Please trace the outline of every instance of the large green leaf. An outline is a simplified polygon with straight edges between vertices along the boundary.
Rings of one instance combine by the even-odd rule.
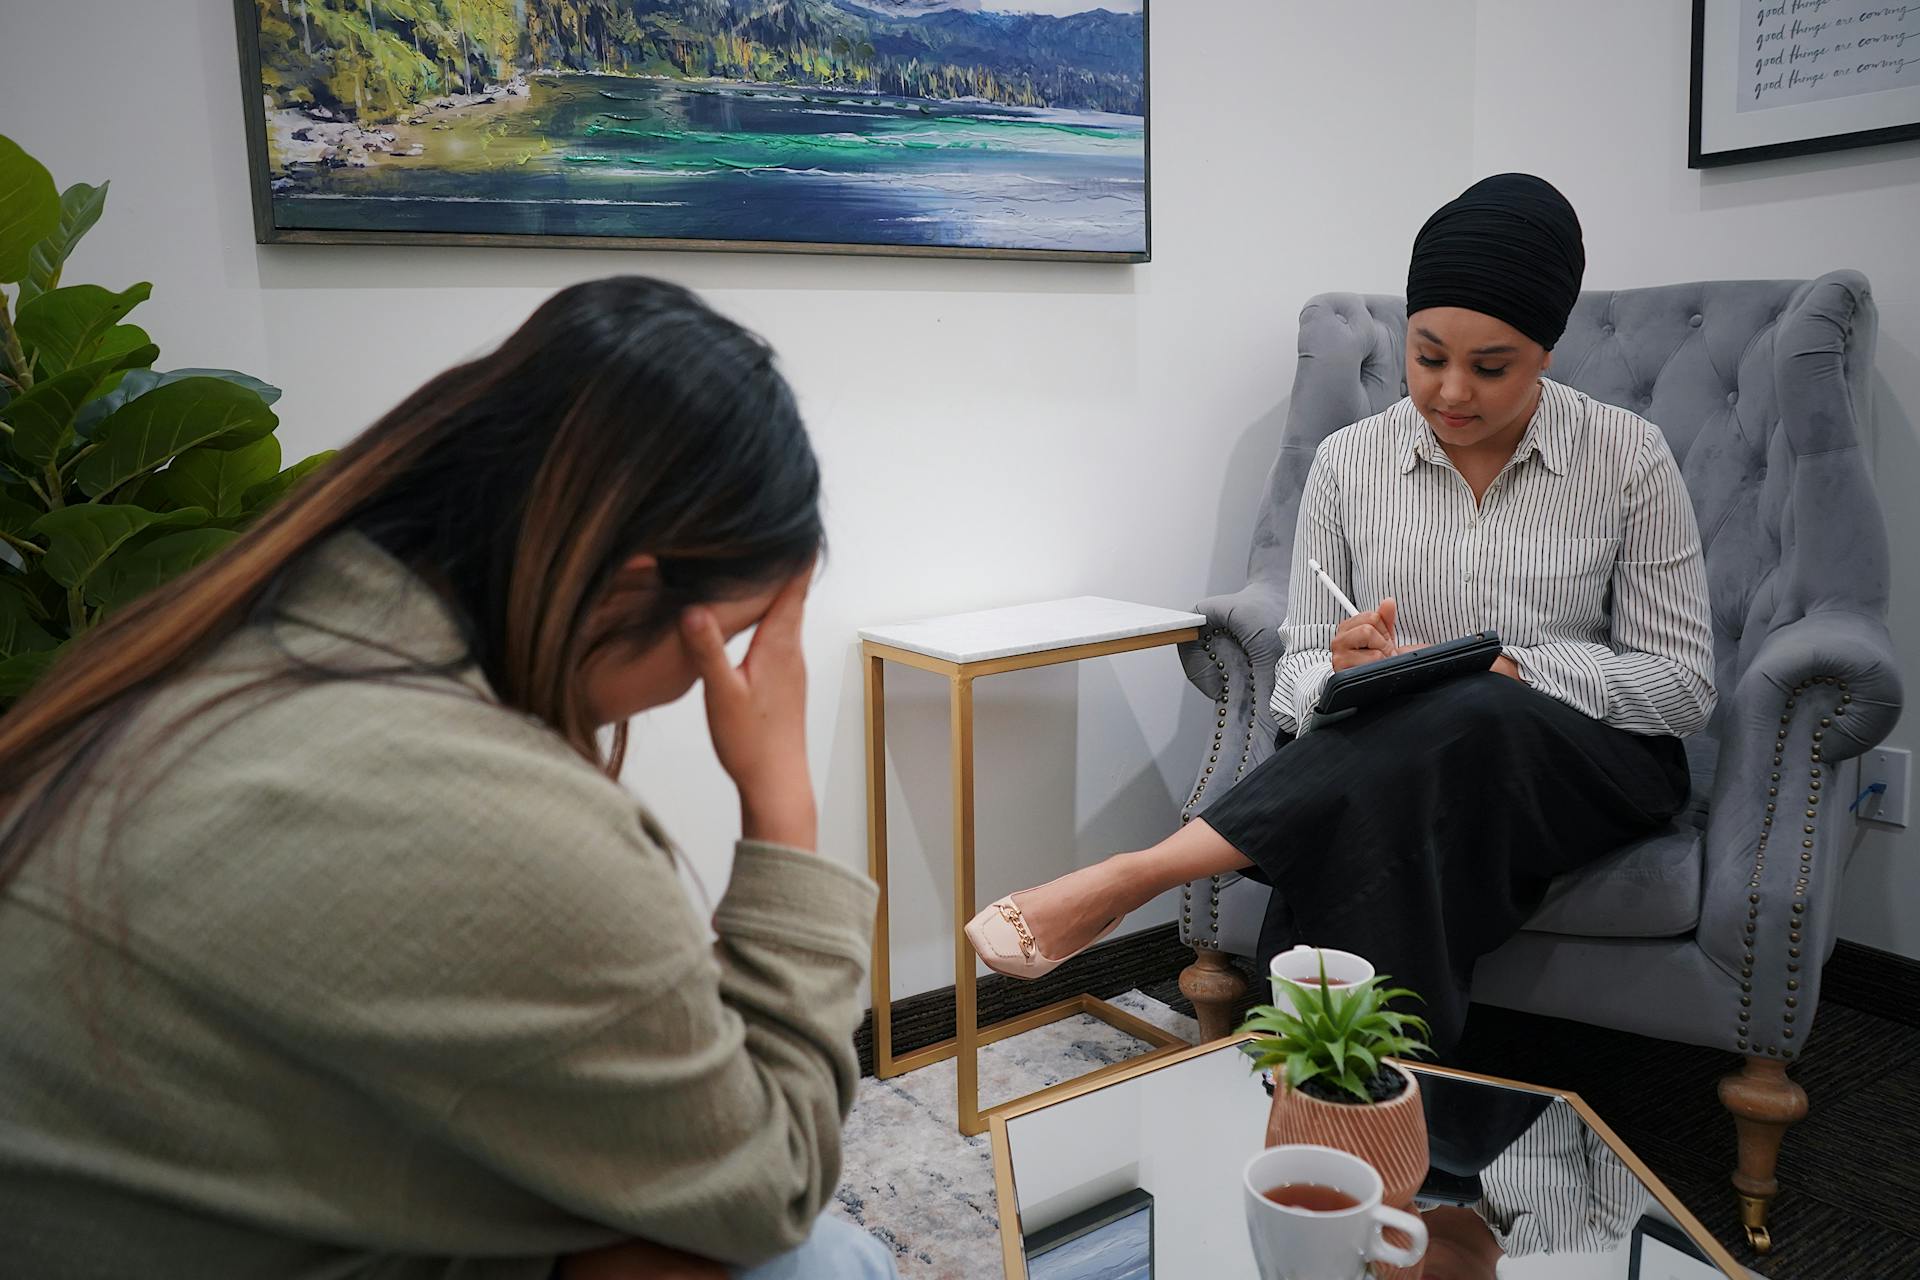
[[[201,448],[181,453],[166,469],[152,477],[142,491],[143,503],[164,508],[203,507],[220,519],[242,513],[245,493],[277,477],[281,458],[279,441],[269,434],[252,443],[228,450]]]
[[[190,526],[205,523],[209,513],[203,509],[193,508],[160,514],[134,506],[86,503],[46,513],[35,523],[35,531],[49,538],[48,552],[42,559],[42,568],[56,581],[67,588],[82,586],[113,552],[142,530],[158,526]]]
[[[114,610],[214,556],[239,535],[231,530],[203,528],[168,534],[134,546],[129,546],[112,556],[90,582],[86,592],[90,602],[107,610]]]
[[[21,592],[0,584],[0,658],[20,653],[44,651],[57,647],[59,640],[47,632],[36,619],[34,604]]]
[[[77,370],[35,383],[32,388],[9,403],[0,414],[14,429],[9,442],[12,455],[31,468],[45,468],[56,460],[73,439],[72,422],[77,410],[99,380],[89,365]]]
[[[233,448],[271,434],[279,420],[252,390],[212,377],[192,377],[153,388],[123,405],[95,429],[92,439],[99,447],[79,464],[74,475],[84,494],[97,498],[189,449],[205,446]]]
[[[58,221],[55,229],[34,246],[30,253],[27,273],[21,283],[17,301],[22,304],[56,287],[64,264],[76,244],[98,219],[104,207],[109,183],[102,183],[98,188],[76,182],[60,196]]]
[[[20,306],[15,327],[30,359],[36,362],[36,378],[55,376],[93,357],[103,338],[128,312],[151,295],[151,284],[141,283],[117,294],[95,285],[68,286],[49,291]]]
[[[48,650],[23,652],[0,660],[0,702],[10,702],[20,697],[50,669],[65,648],[64,644],[59,648]]]
[[[0,532],[15,537],[25,537],[35,523],[44,512],[41,508],[10,493],[0,492]]]
[[[73,424],[77,411],[107,374],[118,370],[147,364],[158,355],[158,347],[148,346],[88,363],[52,378],[36,382],[32,388],[0,410],[0,416],[15,428],[11,443],[13,455],[34,467],[45,467],[58,459],[74,438]]]
[[[50,173],[12,140],[0,134],[0,282],[20,281],[28,274],[30,254],[35,245],[58,228],[60,217],[60,198]]]
[[[10,594],[25,605],[28,615],[43,625],[56,615],[56,611],[43,596],[57,593],[61,596],[57,603],[64,608],[66,596],[43,575],[30,575],[9,565],[0,569],[0,595]]]
[[[255,515],[278,502],[309,474],[330,462],[337,454],[337,450],[326,450],[311,456],[288,468],[269,480],[247,491],[242,498],[243,511],[250,516]]]
[[[244,373],[228,369],[212,368],[184,368],[170,371],[160,376],[161,382],[170,382],[192,377],[208,377],[221,379],[249,389],[259,396],[262,402],[270,406],[282,396],[280,388]]]
[[[83,406],[75,420],[76,434],[83,440],[90,438],[93,428],[133,396],[120,391],[127,377],[143,377],[151,371],[137,368],[129,372],[114,373],[103,379],[97,395]],[[153,345],[148,334],[136,324],[119,324],[108,330],[96,347],[95,359],[106,359],[124,352],[152,347],[157,360],[159,348]],[[150,389],[151,383],[141,389]]]
[[[131,324],[117,324],[108,330],[99,342],[95,355],[95,359],[103,359],[152,345],[151,337],[140,326]],[[159,348],[155,347],[156,357]]]
[[[190,377],[215,377],[252,390],[269,406],[283,394],[280,389],[243,373],[217,369],[183,369],[164,372],[145,370],[128,373],[109,391],[87,405],[76,422],[76,429],[83,439],[89,437],[95,425],[128,402],[158,387]]]

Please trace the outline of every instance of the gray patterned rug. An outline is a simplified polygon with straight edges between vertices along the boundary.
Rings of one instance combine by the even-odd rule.
[[[950,1059],[886,1081],[863,1077],[844,1133],[845,1165],[833,1212],[863,1226],[893,1249],[902,1280],[999,1280],[1001,1270],[990,1139],[985,1135],[964,1138],[956,1131],[955,1066]],[[1146,1051],[1148,1045],[1091,1017],[1083,1014],[985,1047],[978,1058],[982,1107],[1041,1089]],[[1191,1041],[1198,1034],[1195,1021],[1133,990],[1112,998],[1112,1003]]]

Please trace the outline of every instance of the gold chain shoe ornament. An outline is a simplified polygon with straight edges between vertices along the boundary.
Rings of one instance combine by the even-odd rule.
[[[1021,952],[1026,960],[1031,961],[1038,952],[1037,944],[1018,909],[1011,903],[1010,899],[1003,899],[992,905],[1014,930],[1018,936]]]
[[[997,900],[981,911],[965,927],[966,936],[978,956],[993,971],[1016,979],[1033,980],[1043,976],[1085,950],[1102,941],[1113,932],[1123,917],[1116,916],[1082,947],[1060,958],[1048,957],[1041,948],[1010,895]]]

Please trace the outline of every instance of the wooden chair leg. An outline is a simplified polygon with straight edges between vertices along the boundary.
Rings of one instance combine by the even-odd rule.
[[[1785,1063],[1773,1058],[1748,1056],[1740,1072],[1722,1077],[1718,1085],[1719,1098],[1734,1118],[1738,1137],[1737,1167],[1731,1179],[1740,1201],[1742,1221],[1755,1254],[1769,1254],[1772,1245],[1767,1223],[1769,1205],[1779,1191],[1776,1170],[1780,1146],[1788,1128],[1806,1116],[1809,1108],[1806,1092],[1787,1076]]]
[[[1182,970],[1178,987],[1194,1006],[1199,1024],[1201,1041],[1211,1041],[1232,1033],[1235,1004],[1244,996],[1247,985],[1243,976],[1230,965],[1226,956],[1217,950],[1195,946],[1195,963]]]

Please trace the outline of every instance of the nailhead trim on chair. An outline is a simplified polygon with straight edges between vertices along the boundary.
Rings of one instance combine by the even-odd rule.
[[[1224,737],[1231,690],[1224,663],[1215,652],[1213,645],[1221,631],[1215,629],[1208,632],[1202,642],[1204,651],[1221,675],[1221,692],[1216,701],[1216,729],[1206,765],[1189,800],[1183,808],[1181,819],[1183,825],[1192,819],[1194,809],[1202,797],[1218,763]],[[1192,929],[1192,892],[1191,883],[1182,886],[1182,926],[1196,946],[1218,948],[1221,878],[1216,875],[1210,877],[1209,910],[1212,937],[1208,940],[1199,939]],[[1233,783],[1237,783],[1244,772],[1250,755],[1253,731],[1257,721],[1257,708],[1251,716],[1242,751],[1233,776]]]
[[[1807,798],[1800,851],[1800,867],[1792,895],[1787,974],[1799,974],[1803,923],[1815,838],[1815,825],[1823,782],[1821,744],[1834,719],[1846,715],[1851,699],[1848,683],[1833,676],[1819,676],[1795,685],[1786,699],[1776,737],[1765,810],[1749,885],[1749,908],[1745,927],[1737,1049],[1758,1052],[1763,1048],[1758,1037],[1750,1032],[1755,940],[1761,886],[1769,841],[1777,812],[1782,776],[1781,769],[1796,699],[1816,685],[1837,686],[1839,701],[1828,716],[1823,716],[1811,734]],[[1779,1037],[1784,1042],[1794,1040],[1800,980],[1791,975],[1785,979],[1785,1005]],[[1764,1045],[1766,1054],[1790,1061],[1795,1050],[1779,1044]]]

